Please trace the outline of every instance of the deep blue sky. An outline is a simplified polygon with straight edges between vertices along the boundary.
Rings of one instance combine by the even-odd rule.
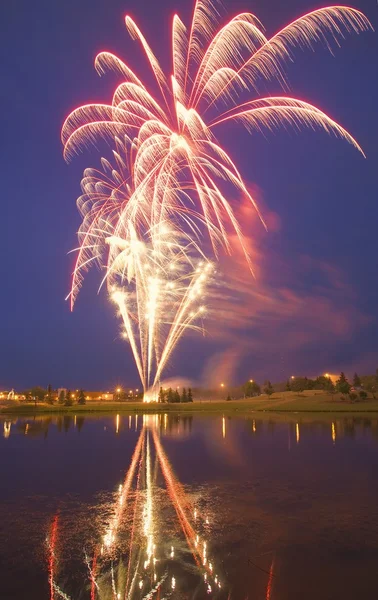
[[[114,81],[98,77],[93,67],[94,56],[101,50],[111,50],[129,62],[143,77],[147,70],[139,46],[128,38],[123,19],[126,12],[135,17],[163,64],[169,65],[170,55],[169,27],[175,10],[188,22],[192,2],[184,0],[33,0],[7,0],[0,7],[1,79],[1,166],[2,174],[1,283],[0,388],[46,385],[93,388],[107,388],[119,383],[137,385],[137,377],[129,350],[118,338],[119,327],[105,294],[95,295],[98,272],[89,276],[72,315],[65,301],[74,257],[66,253],[76,245],[75,234],[80,221],[75,206],[83,167],[96,164],[99,158],[94,150],[66,165],[61,155],[60,128],[70,109],[89,101],[110,101]],[[366,373],[378,366],[377,285],[378,163],[378,34],[366,33],[359,36],[351,35],[333,57],[319,46],[316,54],[297,51],[297,63],[288,69],[293,95],[317,104],[346,127],[356,137],[368,156],[366,161],[347,144],[321,134],[305,132],[302,136],[285,133],[251,138],[238,127],[219,132],[219,136],[239,165],[245,178],[259,188],[265,207],[279,216],[280,229],[259,240],[269,274],[264,289],[268,296],[288,288],[294,296],[290,319],[277,298],[277,314],[265,315],[258,327],[251,325],[242,335],[243,358],[237,357],[238,374],[278,380],[293,373],[314,374],[319,371],[357,368]],[[294,18],[322,4],[308,0],[225,0],[228,14],[250,10],[262,20],[270,35]],[[190,338],[180,345],[170,367],[170,374],[199,378],[204,364],[220,347],[232,355],[238,343]],[[376,0],[356,0],[353,5],[364,12],[378,29],[378,13]],[[303,308],[312,294],[322,297],[314,313],[304,314]],[[332,325],[341,310],[344,322],[336,334]],[[327,286],[319,281],[327,270]],[[281,273],[289,272],[286,282]],[[322,305],[327,315],[322,319]]]

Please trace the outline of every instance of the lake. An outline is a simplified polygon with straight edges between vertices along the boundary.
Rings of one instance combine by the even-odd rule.
[[[49,600],[199,599],[204,598],[264,600],[352,600],[378,597],[378,416],[367,418],[263,415],[256,413],[244,417],[204,415],[74,416],[2,419],[0,446],[0,596],[2,600]]]

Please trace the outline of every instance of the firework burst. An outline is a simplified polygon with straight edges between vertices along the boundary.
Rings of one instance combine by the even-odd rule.
[[[238,121],[252,131],[272,130],[284,126],[319,128],[346,140],[362,153],[357,141],[338,123],[315,106],[287,95],[259,98],[258,91],[261,81],[276,80],[286,92],[285,65],[297,47],[312,48],[319,42],[331,50],[350,32],[359,33],[372,27],[363,13],[349,7],[335,6],[315,10],[294,21],[270,38],[266,37],[262,23],[251,13],[240,13],[221,26],[216,3],[210,0],[197,0],[189,29],[176,14],[172,24],[172,70],[169,76],[165,74],[147,41],[133,19],[126,15],[126,27],[132,37],[140,43],[155,78],[158,90],[156,97],[126,63],[110,52],[102,52],[95,58],[95,66],[100,75],[112,69],[122,80],[115,90],[110,104],[88,104],[75,109],[65,121],[61,132],[66,160],[86,146],[103,138],[112,145],[115,165],[102,158],[103,171],[86,169],[82,183],[83,193],[77,203],[84,218],[79,233],[79,246],[70,296],[73,307],[86,270],[93,261],[106,268],[104,278],[119,309],[144,388],[157,384],[173,349],[187,327],[196,327],[203,308],[200,302],[209,265],[202,249],[209,240],[214,261],[223,252],[232,253],[231,235],[236,236],[251,272],[252,264],[232,198],[241,197],[252,203],[264,225],[264,220],[236,165],[215,137],[216,130],[227,121]]]

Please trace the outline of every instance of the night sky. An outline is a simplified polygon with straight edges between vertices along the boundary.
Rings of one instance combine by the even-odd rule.
[[[305,131],[300,135],[284,130],[274,134],[249,136],[238,124],[217,130],[218,136],[257,195],[272,225],[268,234],[253,230],[258,279],[245,279],[245,303],[240,309],[245,325],[209,323],[209,337],[191,336],[181,342],[170,364],[168,375],[209,382],[227,378],[230,382],[248,378],[282,380],[294,373],[311,376],[324,372],[371,373],[378,367],[378,234],[378,76],[378,34],[369,32],[348,37],[333,57],[318,44],[316,53],[297,50],[297,61],[287,69],[292,95],[317,105],[349,130],[366,152],[366,160],[347,143],[319,132]],[[33,385],[93,389],[139,384],[129,347],[119,337],[119,324],[104,291],[98,295],[99,271],[90,272],[72,314],[66,301],[74,257],[66,253],[76,246],[76,232],[80,222],[75,202],[80,192],[81,173],[86,166],[98,166],[100,155],[93,149],[67,164],[63,161],[60,130],[65,117],[76,106],[90,102],[109,102],[115,84],[111,76],[99,78],[93,67],[94,56],[101,50],[110,50],[128,62],[143,79],[149,71],[139,45],[131,40],[124,25],[124,14],[133,16],[169,74],[171,16],[177,11],[187,24],[193,4],[187,0],[4,0],[0,7],[1,79],[1,159],[2,181],[1,263],[0,388],[22,388]],[[323,5],[309,0],[225,0],[228,15],[250,10],[262,20],[270,36],[294,18]],[[364,12],[378,30],[377,0],[356,0],[352,5]],[[273,94],[281,90],[272,84],[268,91]]]

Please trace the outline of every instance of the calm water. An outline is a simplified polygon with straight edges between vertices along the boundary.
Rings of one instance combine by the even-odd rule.
[[[378,419],[339,417],[334,420],[235,417],[209,416],[172,417],[162,415],[141,417],[68,417],[1,421],[0,460],[0,599],[5,600],[81,600],[222,598],[259,600],[328,599],[352,600],[378,597]]]

